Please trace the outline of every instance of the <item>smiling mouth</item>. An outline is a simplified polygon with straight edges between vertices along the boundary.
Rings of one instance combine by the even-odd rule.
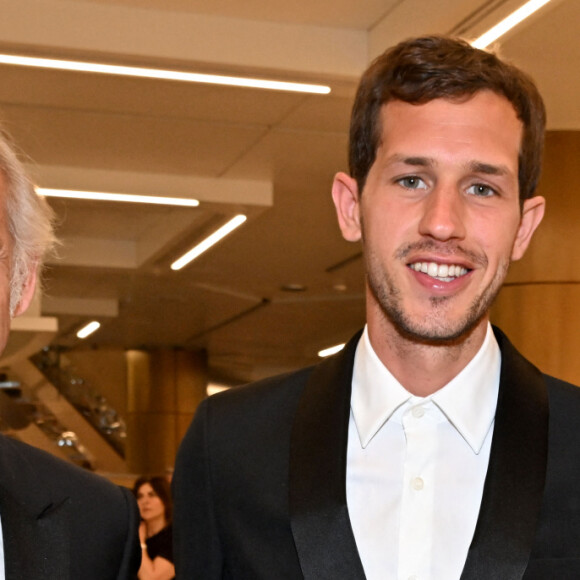
[[[470,270],[460,265],[450,264],[438,264],[434,262],[417,262],[409,264],[409,267],[415,271],[424,273],[431,277],[444,282],[450,282],[458,278],[467,274]]]

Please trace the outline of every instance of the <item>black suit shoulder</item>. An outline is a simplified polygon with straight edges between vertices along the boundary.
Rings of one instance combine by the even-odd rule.
[[[0,435],[0,511],[3,529],[6,528],[5,553],[15,561],[26,562],[28,556],[23,550],[33,549],[38,552],[46,550],[44,537],[40,531],[34,545],[27,548],[10,529],[24,530],[27,525],[34,531],[35,522],[46,522],[65,537],[69,547],[70,562],[66,566],[73,578],[133,578],[139,566],[140,554],[137,531],[139,519],[135,499],[129,490],[118,486],[99,476],[22,442]]]
[[[52,501],[62,497],[84,499],[99,497],[104,502],[104,512],[113,512],[108,506],[119,508],[127,504],[125,493],[121,488],[102,477],[56,457],[47,452],[6,436],[0,436],[0,464],[2,468],[0,475],[0,485],[7,488],[13,493],[25,499],[31,505],[33,497],[44,496],[45,491],[50,492]]]
[[[548,395],[550,419],[549,440],[552,453],[558,451],[572,454],[575,460],[573,465],[568,465],[567,470],[572,473],[577,471],[580,477],[580,432],[580,388],[572,384],[550,376],[544,375]],[[575,465],[579,465],[578,470],[574,469]]]
[[[577,404],[580,399],[580,387],[573,384],[552,376],[545,374],[543,376],[550,394],[554,396],[556,400],[560,402],[567,401],[572,404]]]
[[[199,429],[203,429],[207,455],[212,457],[215,487],[228,486],[232,478],[215,471],[222,467],[226,471],[240,475],[249,470],[267,470],[269,474],[284,472],[290,445],[291,430],[300,396],[312,369],[308,368],[298,371],[262,380],[245,386],[237,387],[210,397],[201,404],[188,434],[182,444],[181,455],[188,455],[187,447],[198,440]],[[248,480],[256,479],[248,472]]]
[[[211,579],[226,578],[274,578],[278,580],[300,577],[295,549],[291,535],[288,511],[288,469],[292,426],[299,398],[312,369],[303,370],[263,380],[211,396],[202,402],[178,451],[173,487],[176,508],[174,516],[174,549],[178,577]],[[261,553],[258,568],[248,570],[249,554]],[[252,533],[238,533],[246,528],[251,521]],[[256,542],[256,538],[267,538],[268,546]],[[280,562],[286,562],[284,574],[280,573]]]
[[[309,367],[267,378],[241,386],[232,388],[207,398],[202,404],[209,405],[218,412],[235,413],[240,409],[246,412],[251,409],[256,412],[255,406],[257,402],[266,409],[260,409],[267,412],[271,405],[277,406],[287,400],[299,397],[305,383],[315,367]]]
[[[580,388],[567,382],[544,374],[548,394],[549,410],[548,455],[543,504],[539,520],[533,557],[536,561],[535,565],[555,566],[559,562],[567,562],[566,567],[570,570],[580,570]],[[578,576],[564,574],[557,577],[570,578]]]
[[[562,466],[568,474],[568,478],[573,477],[580,479],[580,388],[567,382],[544,374],[548,394],[550,421],[549,435],[550,457],[558,458],[559,463],[573,462]],[[550,467],[555,468],[554,463]]]

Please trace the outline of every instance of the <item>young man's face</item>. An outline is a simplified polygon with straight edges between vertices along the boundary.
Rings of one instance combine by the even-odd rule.
[[[437,99],[422,105],[412,105],[398,101],[389,102],[382,110],[382,139],[361,196],[357,195],[355,182],[343,173],[336,176],[333,193],[343,235],[352,242],[362,238],[367,272],[367,320],[370,327],[387,324],[411,339],[435,343],[459,338],[487,320],[488,310],[506,275],[510,261],[521,258],[543,214],[544,200],[538,197],[526,201],[521,213],[518,196],[518,156],[523,128],[511,104],[504,98],[489,91],[482,91],[463,101]]]

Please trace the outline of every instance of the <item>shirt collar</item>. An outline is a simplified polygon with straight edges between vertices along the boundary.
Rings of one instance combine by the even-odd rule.
[[[476,355],[457,376],[441,389],[427,399],[432,400],[439,408],[476,454],[480,451],[486,436],[493,423],[497,401],[501,361],[501,352],[489,323],[484,341]],[[412,396],[395,378],[382,363],[375,352],[370,342],[366,326],[357,347],[353,371],[351,405],[354,420],[362,447],[365,448],[376,434],[398,408],[409,400]],[[418,397],[413,397],[413,402],[417,402]]]

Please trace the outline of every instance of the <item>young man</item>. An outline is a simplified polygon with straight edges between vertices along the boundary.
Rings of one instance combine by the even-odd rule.
[[[0,580],[133,580],[136,576],[140,561],[137,506],[129,490],[117,487],[104,479],[16,440],[0,435]],[[50,208],[37,194],[7,140],[0,134],[0,353],[4,350],[8,337],[11,317],[23,313],[33,296],[37,275],[43,258],[54,242]]]
[[[511,261],[521,259],[544,213],[544,198],[534,196],[540,168],[545,120],[544,105],[533,83],[519,70],[461,41],[442,37],[428,37],[405,41],[379,57],[362,77],[352,113],[349,156],[350,174],[337,173],[332,192],[341,231],[347,240],[362,243],[367,275],[367,325],[340,354],[315,367],[234,390],[203,403],[180,450],[174,479],[177,577],[212,579],[463,579],[580,578],[580,427],[580,389],[543,375],[515,351],[505,336],[489,325],[489,309],[506,276]]]

